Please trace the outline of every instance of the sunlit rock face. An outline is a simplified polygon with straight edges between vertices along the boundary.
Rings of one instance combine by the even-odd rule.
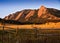
[[[47,8],[43,6],[41,6],[38,11],[38,16],[40,19],[40,16],[47,13]]]
[[[45,21],[51,21],[56,20],[60,20],[60,10],[59,10],[52,8],[48,8],[42,5],[39,9],[27,9],[20,11],[15,12],[17,13],[10,14],[3,19],[9,20],[13,20],[21,22],[28,22],[39,23]]]
[[[41,6],[38,11],[38,18],[42,18],[51,19],[55,20],[60,19],[60,12],[59,14],[60,11],[56,9],[51,8],[47,8],[43,6]]]

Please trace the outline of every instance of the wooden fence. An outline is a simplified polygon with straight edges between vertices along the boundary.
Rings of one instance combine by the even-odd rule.
[[[23,29],[19,29],[18,27],[15,29],[8,27],[3,27],[5,26],[1,27],[0,28],[2,28],[2,30],[0,30],[0,43],[60,43],[60,29],[36,29],[38,28],[30,29],[25,29],[27,30]],[[4,28],[8,28],[8,30],[4,30]]]

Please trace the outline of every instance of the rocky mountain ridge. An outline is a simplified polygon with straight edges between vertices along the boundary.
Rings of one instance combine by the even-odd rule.
[[[24,23],[24,22],[37,23],[43,23],[51,21],[60,21],[60,10],[59,10],[52,8],[47,8],[44,6],[42,6],[38,9],[33,9],[35,10],[30,9],[26,9],[12,14],[10,14],[3,19],[8,20],[13,20],[18,21]]]

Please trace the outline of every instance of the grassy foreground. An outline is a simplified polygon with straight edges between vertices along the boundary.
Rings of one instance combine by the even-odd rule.
[[[16,29],[14,30],[0,30],[0,43],[60,43],[60,29]]]
[[[3,25],[2,26],[0,22],[0,43],[60,43],[60,22],[57,23],[49,23],[38,25],[33,24],[31,25],[17,25],[9,24],[5,24],[4,27],[2,27]],[[3,28],[4,28],[4,29],[3,30]]]

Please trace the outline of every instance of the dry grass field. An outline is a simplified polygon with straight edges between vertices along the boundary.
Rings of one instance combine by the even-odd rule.
[[[51,23],[39,24],[38,25],[36,24],[25,25],[19,25],[7,24],[3,25],[6,27],[15,28],[24,29],[31,29],[35,28],[42,29],[59,29],[60,27],[60,22],[56,23],[55,23],[49,22]],[[2,26],[1,23],[0,26]],[[6,28],[6,29],[7,29],[8,28]]]
[[[35,25],[37,24],[25,25],[17,25],[9,24],[5,24],[3,28],[3,24],[2,26],[0,22],[0,43],[60,43],[60,22],[56,23],[50,23],[52,22],[44,24]]]

